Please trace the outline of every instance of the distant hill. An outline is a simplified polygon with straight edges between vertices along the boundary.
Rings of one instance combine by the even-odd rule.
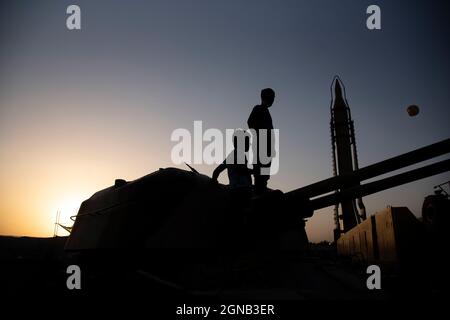
[[[56,258],[62,254],[67,237],[40,238],[32,237],[24,237],[0,236],[0,261],[15,259],[39,259]]]

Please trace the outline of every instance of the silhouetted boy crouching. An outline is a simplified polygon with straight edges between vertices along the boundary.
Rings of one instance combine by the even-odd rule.
[[[245,225],[248,218],[248,209],[250,205],[250,201],[252,196],[252,177],[251,179],[252,170],[247,167],[248,163],[247,155],[250,145],[250,136],[248,132],[237,129],[233,135],[233,141],[234,149],[218,167],[214,171],[212,177],[212,181],[216,183],[221,172],[227,169],[229,181],[229,198],[231,202],[231,209],[223,227],[226,232],[232,230],[236,235],[244,232],[243,226]],[[239,239],[239,237],[231,237],[225,242],[225,247],[239,247],[242,243],[237,243],[233,240]]]
[[[245,130],[237,129],[233,135],[233,141],[234,149],[218,167],[214,171],[212,177],[213,181],[216,181],[223,170],[227,169],[229,181],[229,187],[233,192],[246,193],[251,193],[252,189],[252,177],[251,179],[252,170],[248,168],[248,163],[247,154],[250,144],[250,136]]]

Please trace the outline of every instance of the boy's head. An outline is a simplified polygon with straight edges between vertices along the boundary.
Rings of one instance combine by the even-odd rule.
[[[234,149],[238,151],[242,151],[246,152],[249,150],[250,144],[250,134],[246,131],[242,129],[236,129],[233,135],[233,141]]]
[[[267,107],[271,107],[274,101],[275,97],[275,93],[273,89],[269,88],[264,88],[266,89],[261,90],[261,104]]]

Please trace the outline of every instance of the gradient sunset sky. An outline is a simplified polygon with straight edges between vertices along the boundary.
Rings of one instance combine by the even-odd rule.
[[[172,166],[170,135],[175,128],[193,129],[193,120],[202,120],[204,128],[244,128],[252,107],[259,102],[259,91],[265,87],[273,87],[278,95],[271,111],[275,127],[280,130],[280,172],[269,181],[270,187],[288,191],[331,176],[330,113],[330,86],[334,75],[339,74],[344,82],[355,125],[360,168],[365,166],[450,137],[450,58],[450,13],[448,1],[234,1],[79,1],[1,1],[0,3],[0,235],[52,236],[56,210],[62,210],[62,222],[68,222],[81,202],[98,190],[110,186],[116,178],[133,180],[160,168]],[[450,174],[446,173],[363,198],[370,214],[389,206],[407,206],[418,216],[424,196],[432,193],[434,185],[450,180]],[[333,227],[332,207],[317,212],[306,225],[311,241],[331,240]],[[81,6],[82,30],[69,32],[66,27],[66,9],[71,3]],[[370,31],[366,28],[366,9],[371,3],[381,6],[382,30]],[[417,103],[421,111],[417,117],[408,117],[405,107]],[[211,175],[214,166],[195,166],[201,172]],[[221,182],[228,183],[224,173]]]

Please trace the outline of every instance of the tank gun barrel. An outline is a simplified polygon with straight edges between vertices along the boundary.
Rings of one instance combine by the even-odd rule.
[[[415,181],[445,172],[450,171],[450,159],[448,159],[429,165],[403,173],[355,187],[351,188],[311,200],[311,207],[315,210],[327,207],[335,204],[347,199],[361,197],[379,192],[388,189]]]
[[[450,171],[450,159],[416,169],[387,178],[362,185],[358,185],[362,181],[369,179],[428,160],[450,153],[450,139],[446,139],[441,141],[406,153],[359,169],[347,174],[326,179],[286,193],[284,195],[284,199],[288,202],[293,204],[299,201],[303,202],[309,199],[315,198],[309,201],[310,209],[315,210],[336,204],[346,199],[354,199],[421,179],[444,172]],[[343,185],[355,185],[357,186],[346,189],[343,189]],[[340,190],[331,194],[327,194],[335,190]]]
[[[382,161],[354,171],[348,174],[338,176],[326,179],[286,193],[285,196],[291,198],[305,197],[310,198],[314,197],[336,190],[340,189],[343,184],[356,183],[384,174],[430,159],[449,153],[450,153],[450,139],[445,139],[445,140],[420,148],[398,156]]]

